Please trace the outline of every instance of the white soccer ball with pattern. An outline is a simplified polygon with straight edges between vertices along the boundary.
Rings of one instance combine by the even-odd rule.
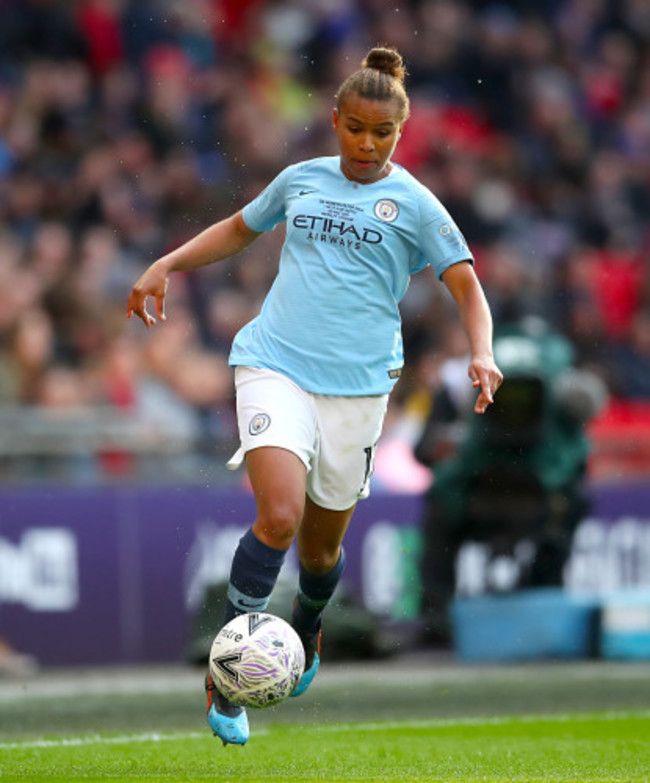
[[[295,630],[283,619],[269,613],[251,613],[238,616],[223,627],[214,640],[210,651],[209,668],[215,686],[228,699],[236,705],[262,708],[277,704],[289,696],[301,678],[304,670],[305,660],[304,648]]]

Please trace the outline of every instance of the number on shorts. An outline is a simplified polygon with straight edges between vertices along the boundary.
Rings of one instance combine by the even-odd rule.
[[[362,491],[366,486],[373,472],[374,468],[374,458],[375,446],[364,447],[364,452],[366,456],[366,463],[364,477],[362,484]]]

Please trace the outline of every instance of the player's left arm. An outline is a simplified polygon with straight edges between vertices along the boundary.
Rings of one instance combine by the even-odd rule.
[[[491,313],[483,290],[471,264],[467,262],[461,262],[451,265],[442,275],[442,279],[452,295],[457,305],[461,321],[468,336],[471,354],[468,373],[475,388],[481,388],[474,409],[475,413],[484,413],[488,406],[493,402],[494,394],[503,380],[503,376],[494,359],[492,347],[493,325]]]

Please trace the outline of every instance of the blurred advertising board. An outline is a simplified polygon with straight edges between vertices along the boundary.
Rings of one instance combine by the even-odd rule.
[[[43,665],[73,665],[179,661],[183,658],[191,615],[198,609],[207,585],[227,579],[233,548],[254,517],[254,498],[243,489],[137,487],[39,488],[0,488],[0,638],[16,650],[33,655]],[[347,556],[346,585],[369,610],[388,620],[412,620],[417,617],[419,597],[419,525],[423,510],[422,496],[374,493],[368,500],[360,502],[346,539]],[[650,486],[595,487],[593,514],[579,526],[566,575],[567,589],[586,592],[650,585]],[[480,558],[466,567],[461,579],[477,593],[481,588]],[[296,560],[292,550],[283,572],[285,578],[296,578]]]

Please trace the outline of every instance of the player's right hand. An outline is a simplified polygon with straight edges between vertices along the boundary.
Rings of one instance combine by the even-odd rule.
[[[127,318],[131,318],[134,314],[141,318],[147,328],[156,323],[156,318],[148,312],[146,306],[148,296],[153,296],[155,303],[156,317],[161,320],[165,321],[164,302],[169,282],[168,272],[162,264],[155,262],[144,273],[134,285],[128,298],[127,309]]]

